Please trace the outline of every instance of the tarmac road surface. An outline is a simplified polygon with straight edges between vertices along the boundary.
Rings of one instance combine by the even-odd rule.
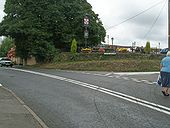
[[[25,102],[25,104],[35,112],[49,128],[125,128],[169,128],[170,124],[170,97],[164,97],[161,93],[160,87],[154,84],[156,80],[159,73],[133,74],[120,74],[112,72],[84,72],[70,71],[39,69],[26,70],[22,69],[8,68],[0,68],[0,83],[4,86],[12,90],[18,97]]]

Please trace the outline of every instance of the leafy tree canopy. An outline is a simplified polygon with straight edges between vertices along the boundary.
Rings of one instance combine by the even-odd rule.
[[[2,57],[6,57],[9,50],[13,47],[14,47],[14,40],[10,37],[8,37],[3,40],[1,45],[0,46],[0,56]]]
[[[35,49],[44,49],[53,47],[57,48],[62,49],[70,48],[71,42],[74,37],[77,41],[79,46],[84,46],[84,32],[83,19],[86,13],[88,14],[90,19],[90,23],[88,28],[89,32],[89,40],[88,38],[89,45],[93,46],[99,43],[104,39],[106,33],[104,28],[97,14],[94,13],[90,4],[85,0],[6,0],[4,13],[5,11],[6,15],[4,19],[0,24],[0,35],[8,36],[9,35],[15,39],[17,55],[23,58],[26,58],[33,54],[32,53],[36,54]],[[39,41],[48,43],[48,45],[43,45]],[[42,53],[37,53],[40,54]]]

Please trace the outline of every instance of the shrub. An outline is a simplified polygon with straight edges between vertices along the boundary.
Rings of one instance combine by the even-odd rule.
[[[74,38],[72,41],[71,48],[71,53],[76,53],[77,51],[77,42]]]
[[[150,43],[151,42],[147,41],[146,46],[144,50],[145,53],[150,54],[151,48],[150,47]]]

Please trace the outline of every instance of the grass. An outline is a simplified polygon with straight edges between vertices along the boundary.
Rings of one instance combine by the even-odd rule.
[[[136,72],[153,71],[159,71],[159,67],[160,61],[158,60],[117,60],[109,61],[105,60],[103,61],[86,61],[70,62],[54,63],[38,65],[38,67],[43,68],[57,69],[66,70],[73,70],[90,71],[105,71],[122,72]]]
[[[123,72],[146,72],[159,71],[160,69],[160,63],[161,59],[165,56],[159,55],[139,54],[117,54],[114,56],[106,56],[102,54],[74,54],[66,53],[62,53],[60,54],[59,54],[55,57],[53,62],[39,65],[35,65],[34,67],[42,68],[55,69],[68,70],[95,71],[104,71]]]

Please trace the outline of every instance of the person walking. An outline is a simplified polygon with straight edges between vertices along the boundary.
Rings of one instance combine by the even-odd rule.
[[[160,73],[161,77],[162,88],[162,92],[164,96],[169,96],[169,92],[170,82],[170,51],[168,51],[166,55],[166,57],[164,57],[161,61],[160,65],[161,69]]]

